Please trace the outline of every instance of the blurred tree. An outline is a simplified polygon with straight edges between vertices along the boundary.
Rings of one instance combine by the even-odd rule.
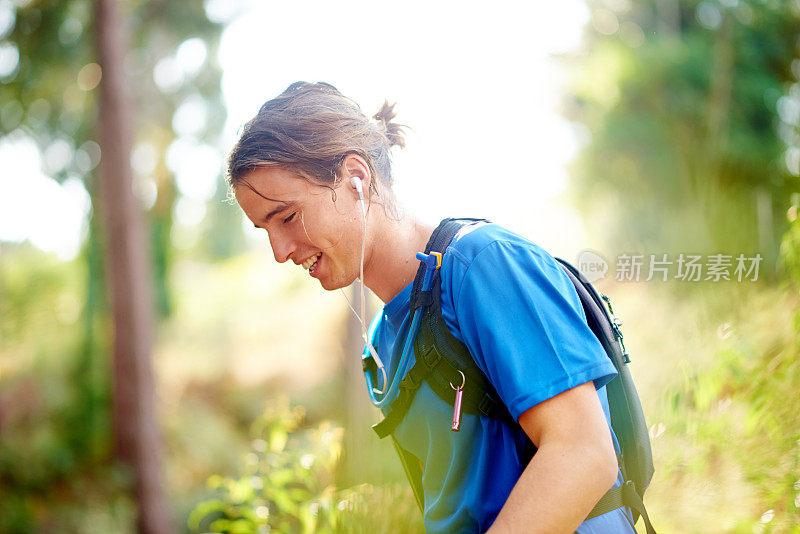
[[[112,50],[93,38],[101,36],[91,0],[0,1],[0,135],[24,135],[36,141],[43,155],[44,172],[60,181],[73,177],[83,181],[91,195],[93,207],[98,205],[98,186],[94,172],[102,157],[106,177],[121,179],[116,190],[107,190],[106,226],[92,218],[83,258],[89,271],[84,309],[85,341],[78,348],[70,385],[77,393],[66,419],[74,424],[64,425],[62,438],[78,462],[102,459],[107,449],[106,424],[109,380],[97,381],[98,372],[108,368],[103,358],[107,308],[103,281],[104,231],[112,247],[129,247],[130,261],[112,262],[127,257],[119,251],[108,250],[106,268],[115,288],[135,289],[128,297],[141,300],[127,310],[116,309],[117,343],[125,343],[126,331],[141,338],[139,347],[131,350],[140,360],[133,375],[117,369],[127,379],[149,375],[149,329],[152,323],[144,287],[150,283],[147,247],[135,237],[114,238],[115,232],[137,232],[136,210],[146,208],[150,221],[157,308],[162,316],[170,312],[166,279],[172,250],[170,239],[174,207],[180,195],[173,176],[177,168],[198,151],[208,154],[216,144],[224,117],[220,89],[220,70],[215,58],[222,21],[210,21],[204,2],[129,1],[122,4],[121,19],[132,37],[131,50],[118,50],[119,57],[99,59],[94,51],[108,54]],[[107,88],[110,77],[118,87],[105,95],[105,108],[126,89],[133,98],[132,126],[127,138],[97,142],[96,135],[116,136],[119,125],[107,122],[114,114],[98,116],[97,88]],[[129,448],[118,424],[118,446],[124,460],[137,461],[135,450]],[[146,427],[139,427],[140,439],[157,439]],[[122,390],[132,383],[118,377],[115,385]],[[170,159],[176,144],[190,147]],[[130,269],[127,282],[115,278]],[[115,308],[124,298],[114,294]],[[141,414],[140,404],[129,414]],[[98,130],[98,119],[106,123]]]
[[[132,115],[123,60],[127,44],[127,35],[120,23],[116,0],[95,0],[95,29],[98,69],[102,74],[98,112],[100,145],[103,155],[99,176],[99,182],[106,233],[106,265],[110,283],[114,330],[113,356],[114,364],[114,425],[117,457],[134,470],[136,500],[138,504],[138,531],[147,534],[166,534],[172,530],[161,474],[161,446],[156,414],[151,362],[153,319],[148,254],[142,216],[132,190],[131,152],[132,136]]]
[[[160,314],[167,315],[170,309],[166,275],[170,262],[170,238],[173,208],[179,195],[174,178],[177,166],[191,163],[193,156],[213,154],[225,117],[220,88],[221,73],[216,54],[222,24],[210,21],[202,0],[180,2],[130,0],[122,4],[123,17],[132,37],[130,50],[125,53],[124,67],[132,82],[135,132],[132,160],[134,171],[134,188],[151,221],[157,296]],[[7,18],[12,21],[5,33],[0,33],[0,45],[7,57],[16,59],[5,72],[0,69],[0,136],[17,130],[34,139],[44,153],[44,173],[60,181],[73,177],[81,178],[93,195],[93,170],[100,161],[99,147],[94,139],[96,114],[95,90],[103,76],[93,56],[91,4],[90,0],[49,0],[0,4],[0,19]]]
[[[731,2],[720,0],[594,0],[589,3],[593,18],[581,53],[573,58],[576,76],[566,115],[584,124],[591,139],[575,164],[575,196],[593,221],[608,221],[605,238],[616,251],[646,250],[668,253],[762,253],[766,275],[773,274],[779,239],[786,228],[785,213],[791,193],[799,187],[800,150],[796,131],[800,107],[800,62],[796,59],[800,18],[796,2],[745,0]]]

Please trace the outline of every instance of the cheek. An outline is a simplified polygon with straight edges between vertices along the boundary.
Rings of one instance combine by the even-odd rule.
[[[339,254],[345,250],[349,250],[357,247],[360,254],[360,249],[363,230],[363,223],[361,218],[339,212],[334,209],[326,208],[315,211],[305,211],[299,230],[304,238],[317,247],[330,254]]]
[[[304,210],[296,223],[293,224],[292,233],[293,237],[298,241],[306,243],[314,248],[318,248],[324,252],[330,252],[330,249],[335,247],[339,239],[337,230],[331,223],[330,219],[320,216],[320,214],[311,210]]]

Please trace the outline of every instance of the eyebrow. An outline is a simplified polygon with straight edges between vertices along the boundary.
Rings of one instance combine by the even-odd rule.
[[[246,180],[242,178],[241,182],[252,191],[252,192],[268,201],[279,203],[284,205],[276,208],[269,212],[263,220],[267,224],[272,217],[282,211],[295,205],[296,201],[286,201],[269,198],[261,193]],[[258,224],[254,223],[253,224],[255,228],[259,228]]]
[[[279,206],[268,213],[264,219],[265,224],[268,224],[271,218],[282,211],[295,205],[297,203],[294,201],[282,201],[271,199],[267,199],[283,204],[282,206]],[[258,227],[254,222],[254,227],[258,228]]]

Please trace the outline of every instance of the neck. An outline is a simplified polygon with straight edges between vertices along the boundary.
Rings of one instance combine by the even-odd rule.
[[[364,283],[371,290],[385,303],[391,300],[413,281],[420,264],[415,253],[423,251],[435,227],[421,223],[411,217],[405,217],[398,222],[383,216],[382,210],[375,210],[381,212],[381,216],[375,217],[370,222],[375,224],[374,231],[369,231],[370,236],[364,270]]]

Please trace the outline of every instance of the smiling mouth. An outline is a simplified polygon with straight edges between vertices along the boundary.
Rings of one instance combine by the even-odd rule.
[[[321,257],[322,253],[319,253],[313,256],[312,256],[306,260],[302,263],[302,267],[308,271],[310,275],[313,274],[317,267],[318,261]]]

